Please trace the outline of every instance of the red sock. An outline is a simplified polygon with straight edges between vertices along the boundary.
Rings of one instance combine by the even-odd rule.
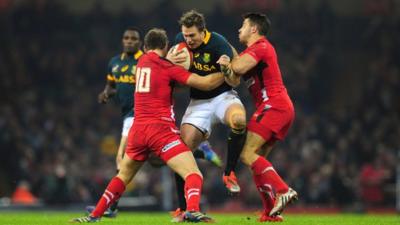
[[[275,189],[276,193],[284,193],[288,191],[288,186],[277,173],[270,162],[264,158],[260,156],[252,165],[251,168],[253,172],[254,175],[256,175],[260,176],[260,181],[264,184],[269,184]]]
[[[264,184],[261,182],[262,178],[258,175],[253,175],[253,178],[255,182],[256,186],[261,198],[264,210],[264,214],[269,215],[269,214],[275,203],[275,199],[273,191],[271,185],[267,184]]]
[[[186,206],[187,204],[186,210],[191,211],[200,211],[200,202],[202,187],[203,180],[201,176],[199,174],[193,173],[186,177],[185,184],[185,190]]]
[[[106,210],[117,200],[120,198],[123,193],[125,189],[125,185],[121,179],[117,177],[114,177],[109,183],[104,193],[98,202],[95,209],[94,210],[91,214],[91,216],[96,217],[101,217],[105,211]]]

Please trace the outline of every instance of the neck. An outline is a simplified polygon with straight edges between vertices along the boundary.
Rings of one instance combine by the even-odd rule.
[[[154,50],[149,50],[147,51],[148,53],[153,52],[160,56],[160,57],[164,57],[164,51],[160,49],[152,49]]]
[[[131,52],[125,52],[123,53],[130,57],[133,56],[134,56],[135,53]]]
[[[264,37],[264,36],[256,34],[254,35],[252,35],[247,42],[247,47],[251,46],[253,44],[261,38]]]

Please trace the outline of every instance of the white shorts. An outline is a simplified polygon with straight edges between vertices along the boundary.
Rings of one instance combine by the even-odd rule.
[[[238,96],[237,92],[233,90],[222,93],[214,98],[206,99],[191,99],[189,106],[187,108],[182,120],[181,124],[191,124],[202,131],[202,132],[208,136],[211,134],[212,128],[216,123],[221,123],[225,124],[224,118],[226,110],[233,104],[238,104],[243,105]]]
[[[127,137],[130,129],[132,126],[134,119],[134,117],[126,117],[123,122],[122,132],[121,135]]]

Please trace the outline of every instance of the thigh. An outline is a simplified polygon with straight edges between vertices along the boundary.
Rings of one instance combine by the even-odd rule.
[[[131,130],[128,135],[127,142],[125,149],[125,154],[132,160],[139,161],[143,161],[147,160],[149,153],[147,139],[148,141],[149,129],[145,126],[133,126]]]
[[[190,124],[198,129],[203,133],[208,135],[211,133],[214,111],[210,103],[211,101],[212,100],[209,99],[205,100],[192,100],[187,108],[182,120],[181,124],[183,125],[186,124]]]
[[[228,119],[229,117],[225,116],[229,108],[234,109],[240,111],[245,114],[245,112],[244,107],[237,94],[235,91],[228,91],[216,97],[212,102],[212,106],[215,110],[215,115],[221,123],[228,125],[230,125]],[[235,111],[230,111],[233,112]]]
[[[207,134],[202,133],[200,129],[191,124],[182,124],[181,129],[181,137],[184,142],[191,150],[195,150],[204,139],[206,139],[206,136]]]
[[[262,136],[265,140],[269,141],[272,138],[279,140],[282,140],[286,136],[287,132],[293,121],[294,117],[294,113],[291,108],[279,107],[275,106],[274,104],[269,104],[268,102],[260,106],[253,115],[248,123],[248,129]]]
[[[122,137],[127,137],[134,120],[134,117],[126,117],[123,122],[122,132],[121,133]]]
[[[151,135],[148,140],[148,146],[154,154],[161,158],[165,163],[171,158],[181,153],[186,152],[191,152],[188,146],[183,142],[178,133],[176,128],[174,124],[169,125],[163,124],[156,124],[151,126],[153,131]]]

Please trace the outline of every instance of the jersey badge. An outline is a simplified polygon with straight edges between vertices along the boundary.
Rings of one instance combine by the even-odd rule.
[[[126,65],[121,68],[121,72],[126,72],[128,70],[129,66],[130,65]]]
[[[209,63],[211,59],[210,53],[204,53],[203,56],[203,60],[205,63]]]

